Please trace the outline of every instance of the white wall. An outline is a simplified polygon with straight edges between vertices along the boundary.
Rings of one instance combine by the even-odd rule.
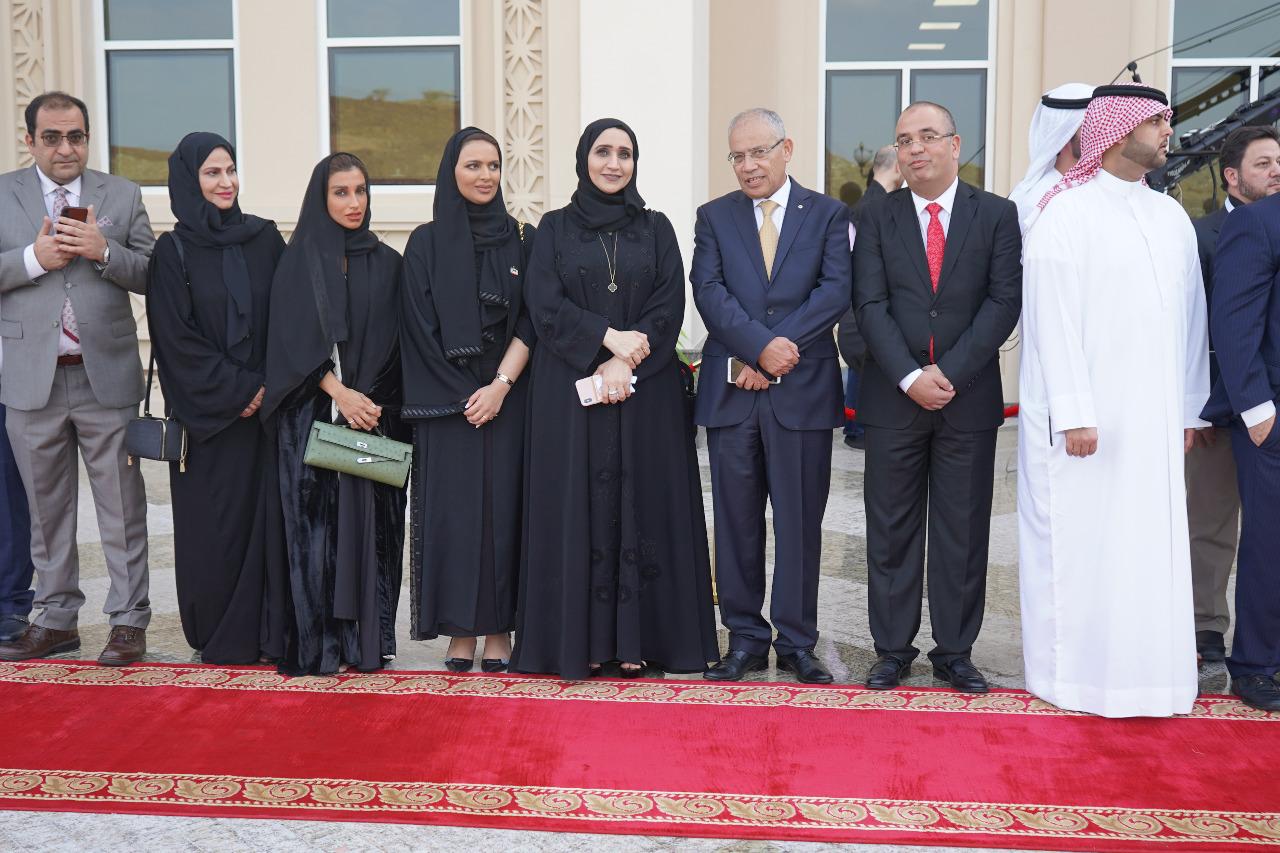
[[[640,150],[638,187],[650,208],[666,213],[678,234],[686,275],[692,258],[694,220],[697,207],[708,199],[707,128],[708,104],[708,0],[648,0],[642,4],[612,0],[580,0],[580,128],[600,117],[614,117],[626,121],[636,133]],[[706,334],[691,300],[687,298],[684,347],[700,347]],[[552,151],[550,158],[572,157],[572,152]]]

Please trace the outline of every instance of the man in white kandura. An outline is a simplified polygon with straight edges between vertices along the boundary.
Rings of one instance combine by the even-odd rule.
[[[1024,236],[1032,213],[1038,211],[1037,205],[1047,192],[1074,166],[1081,156],[1079,130],[1094,87],[1083,83],[1067,83],[1051,90],[1043,96],[1032,117],[1029,133],[1029,166],[1024,177],[1007,197],[1018,206],[1020,224]]]
[[[1169,715],[1191,712],[1198,688],[1187,519],[1183,481],[1184,456],[1196,429],[1209,426],[1198,417],[1209,392],[1205,301],[1195,235],[1189,218],[1176,201],[1145,186],[1143,175],[1166,162],[1171,116],[1164,93],[1146,86],[1123,84],[1097,87],[1081,129],[1082,159],[1042,200],[1028,232],[1024,253],[1023,353],[1021,358],[1018,501],[1023,640],[1027,690],[1059,707],[1112,717]]]

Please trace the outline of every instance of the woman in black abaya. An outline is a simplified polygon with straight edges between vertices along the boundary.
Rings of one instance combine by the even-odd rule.
[[[279,541],[271,536],[280,502],[269,469],[274,455],[257,413],[263,397],[266,332],[272,280],[284,243],[273,222],[241,213],[238,203],[239,182],[232,145],[216,133],[188,133],[169,158],[169,196],[176,222],[173,233],[160,236],[150,260],[147,307],[151,338],[168,413],[185,425],[189,439],[185,473],[177,462],[170,464],[176,579],[179,612],[186,639],[206,663],[245,664],[278,653],[278,628],[261,621],[267,561],[280,558]]]
[[[708,548],[696,456],[683,402],[683,389],[675,348],[684,313],[686,280],[673,227],[663,214],[645,210],[636,186],[637,143],[633,132],[621,121],[604,118],[586,127],[577,149],[578,188],[568,206],[543,217],[528,269],[525,296],[537,339],[531,370],[524,546],[513,670],[583,678],[596,673],[604,662],[619,661],[624,678],[641,674],[647,665],[673,672],[702,671],[718,654],[711,597]],[[605,404],[583,407],[574,388],[577,379],[599,374]]]
[[[263,417],[269,419],[278,442],[278,472],[288,556],[287,573],[277,581],[284,590],[285,653],[279,668],[287,674],[329,674],[351,666],[363,671],[379,669],[395,653],[394,620],[401,578],[405,490],[305,465],[303,459],[312,423],[325,420],[404,441],[399,416],[401,393],[398,341],[401,257],[369,230],[368,173],[358,157],[339,152],[322,160],[313,171],[295,230],[277,269],[273,290]]]
[[[416,229],[406,246],[402,330],[405,401],[402,414],[414,427],[415,460],[411,531],[412,635],[417,639],[451,636],[445,664],[452,672],[472,669],[477,637],[486,637],[481,668],[496,673],[507,667],[515,611],[519,565],[527,378],[521,380],[534,338],[523,303],[522,284],[534,230],[508,216],[501,193],[501,154],[496,139],[481,130],[465,127],[447,142],[435,186],[433,221]]]

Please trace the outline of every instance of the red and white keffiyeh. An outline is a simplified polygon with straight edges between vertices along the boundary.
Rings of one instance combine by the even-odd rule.
[[[1104,153],[1127,136],[1143,122],[1156,115],[1163,114],[1166,120],[1171,120],[1172,112],[1163,92],[1143,84],[1123,83],[1097,87],[1087,109],[1080,131],[1081,159],[1040,200],[1037,206],[1042,211],[1049,201],[1062,191],[1086,183],[1094,178],[1099,171]]]

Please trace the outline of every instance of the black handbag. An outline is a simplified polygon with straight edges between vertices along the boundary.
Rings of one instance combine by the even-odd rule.
[[[188,443],[186,428],[174,418],[159,418],[151,415],[150,402],[155,366],[155,353],[153,344],[149,361],[142,415],[127,423],[124,441],[129,466],[138,458],[179,463],[181,472],[185,472]],[[185,259],[181,242],[175,233],[170,236],[176,249],[186,277]]]

